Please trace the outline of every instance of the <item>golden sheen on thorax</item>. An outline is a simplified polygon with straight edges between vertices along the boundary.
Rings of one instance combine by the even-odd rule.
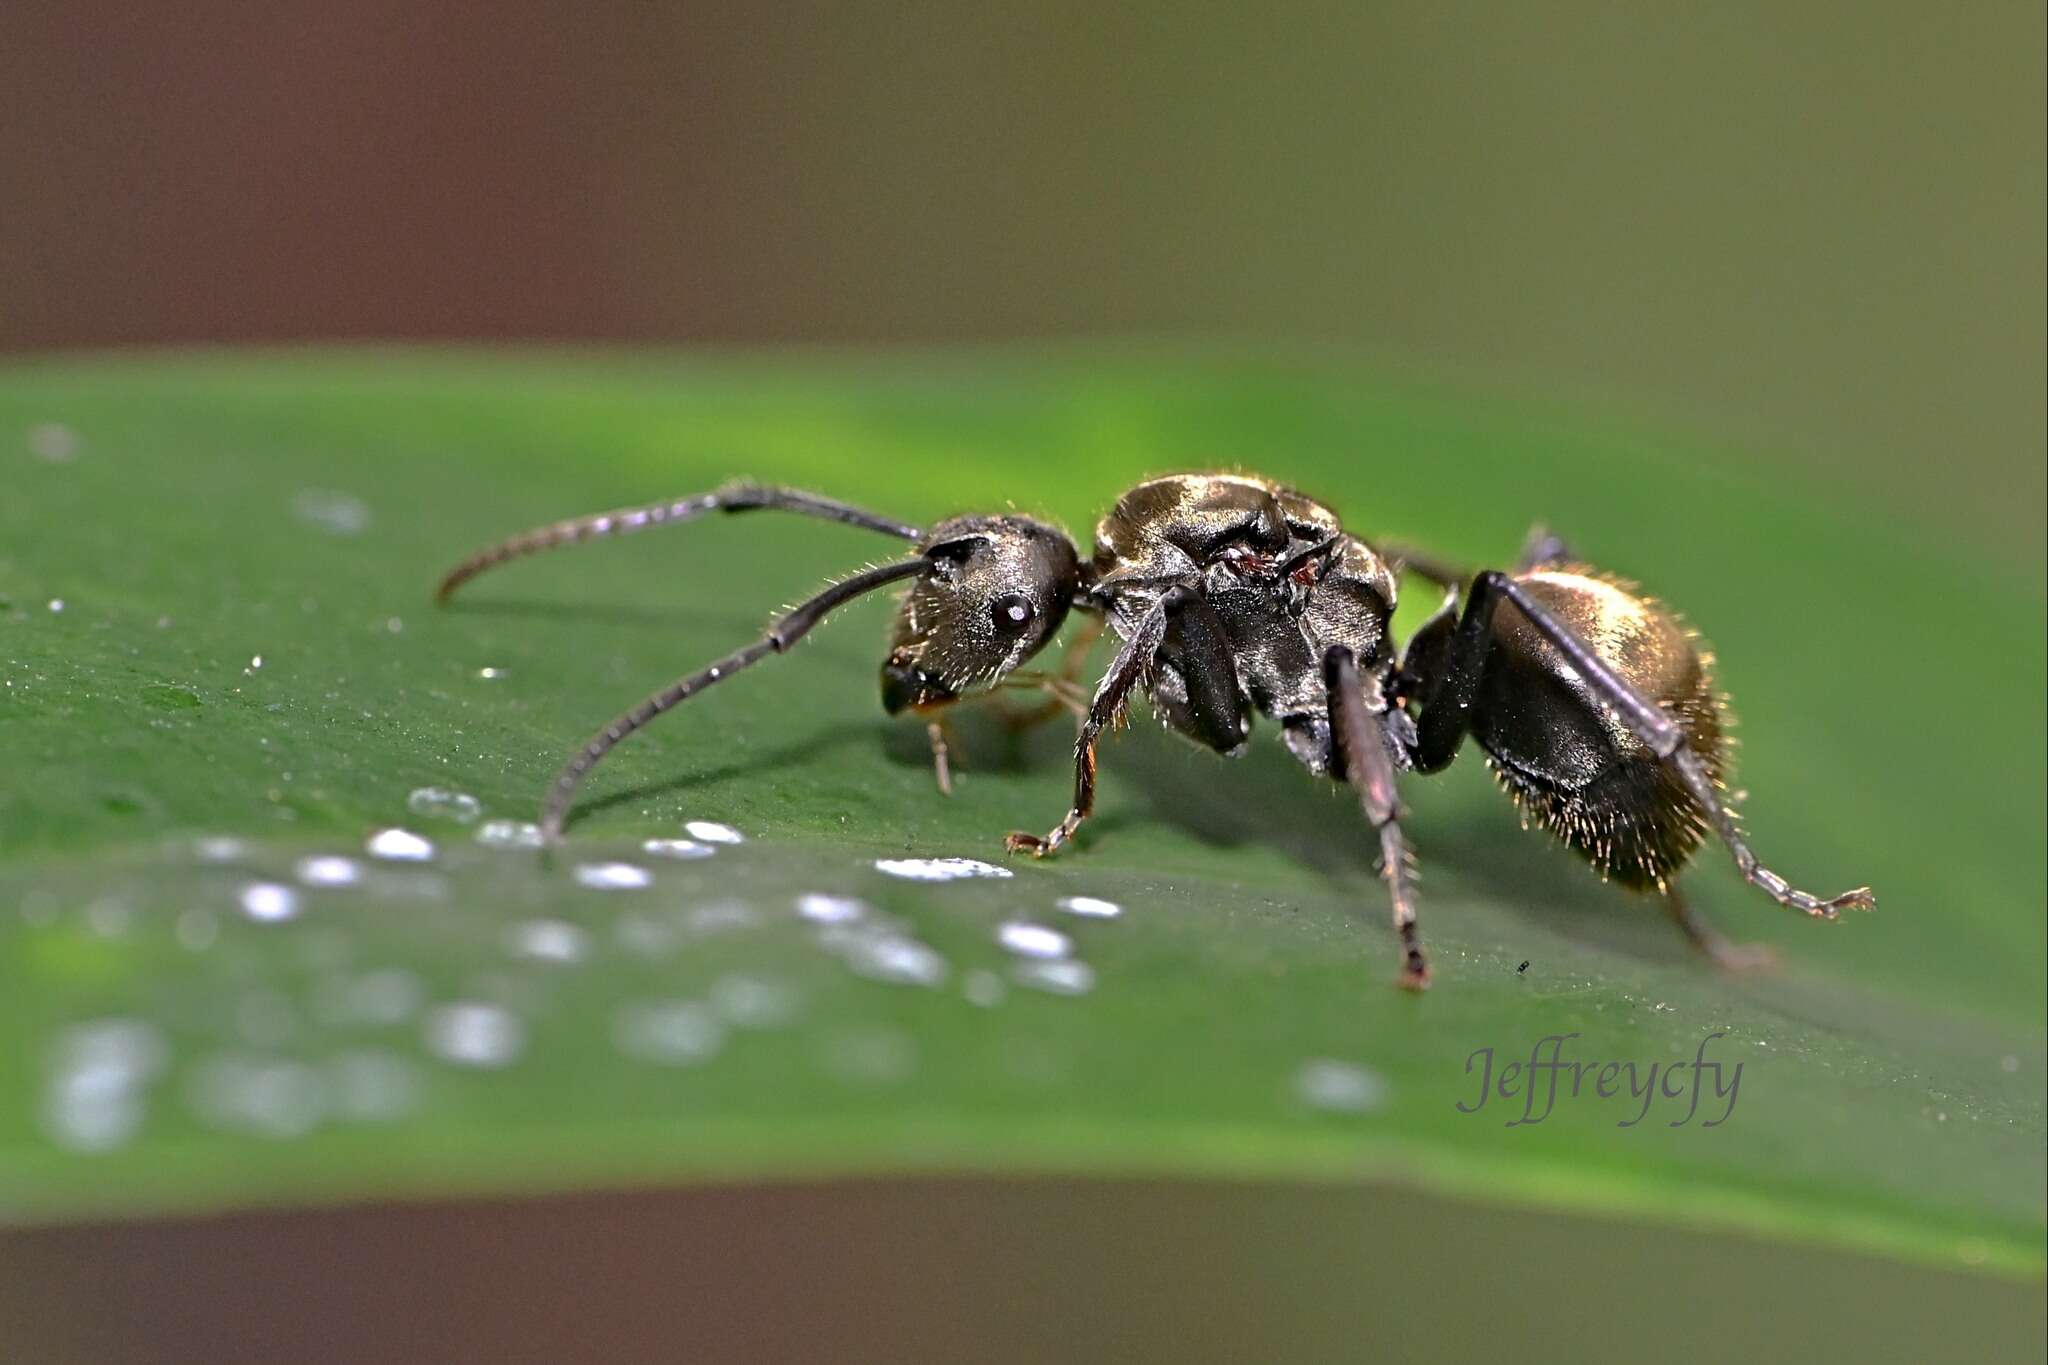
[[[1329,506],[1272,481],[1234,473],[1188,473],[1148,480],[1125,493],[1098,525],[1093,556],[1084,559],[1063,530],[1030,517],[961,515],[922,529],[804,490],[748,484],[549,524],[480,549],[443,578],[439,599],[503,561],[583,540],[726,513],[777,509],[863,528],[907,543],[905,558],[845,577],[776,619],[762,637],[656,692],[606,725],[572,756],[547,792],[540,824],[549,842],[559,842],[580,782],[627,735],[732,674],[789,649],[836,607],[885,586],[903,585],[879,679],[884,710],[915,713],[926,723],[938,788],[951,792],[949,709],[1034,692],[1040,703],[1009,718],[1022,726],[1071,713],[1077,724],[1072,802],[1047,834],[1010,833],[1008,851],[1044,858],[1069,844],[1094,808],[1098,743],[1142,694],[1167,730],[1227,758],[1242,753],[1262,716],[1309,772],[1353,787],[1379,856],[1401,952],[1397,984],[1418,990],[1429,983],[1396,787],[1399,774],[1442,771],[1470,737],[1529,823],[1551,831],[1604,878],[1658,899],[1683,933],[1717,965],[1735,970],[1767,962],[1764,949],[1729,942],[1692,912],[1675,881],[1701,843],[1718,836],[1746,880],[1779,904],[1821,920],[1876,904],[1867,887],[1824,898],[1799,890],[1761,864],[1742,835],[1727,788],[1727,701],[1713,686],[1712,659],[1680,616],[1626,581],[1586,564],[1539,526],[1508,569],[1472,570],[1349,533]],[[1411,578],[1439,591],[1442,604],[1402,647],[1390,630],[1400,583]],[[1085,620],[1056,671],[1023,669],[1052,641],[1071,612]],[[1108,631],[1118,647],[1090,692],[1078,678],[1090,645]]]

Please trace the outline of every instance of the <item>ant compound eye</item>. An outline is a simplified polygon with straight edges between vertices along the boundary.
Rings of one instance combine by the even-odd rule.
[[[1028,628],[1034,619],[1035,609],[1029,600],[1018,594],[1006,594],[995,599],[990,607],[993,623],[998,633],[1004,635],[1016,635]]]

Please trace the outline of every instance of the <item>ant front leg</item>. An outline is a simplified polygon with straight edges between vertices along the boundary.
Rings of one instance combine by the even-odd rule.
[[[1403,969],[1396,984],[1418,991],[1428,986],[1431,972],[1421,942],[1410,880],[1410,854],[1398,822],[1399,811],[1393,762],[1383,717],[1389,708],[1377,678],[1362,678],[1355,655],[1345,646],[1331,648],[1323,665],[1329,704],[1334,765],[1358,792],[1362,810],[1379,838],[1381,873],[1388,885],[1395,927],[1404,951]]]
[[[1173,625],[1202,616],[1192,609],[1205,602],[1199,589],[1187,584],[1176,584],[1163,593],[1124,642],[1097,687],[1077,736],[1074,794],[1068,815],[1044,837],[1016,831],[1006,837],[1006,846],[1011,852],[1024,851],[1042,857],[1061,848],[1093,810],[1096,773],[1095,745],[1100,734],[1120,717],[1134,692],[1146,686]],[[1187,668],[1192,689],[1207,701],[1213,693],[1220,697],[1225,678],[1234,688],[1227,653],[1220,656],[1221,671],[1214,667]],[[1217,652],[1225,648],[1219,635],[1205,629],[1196,632],[1204,665],[1218,662]]]

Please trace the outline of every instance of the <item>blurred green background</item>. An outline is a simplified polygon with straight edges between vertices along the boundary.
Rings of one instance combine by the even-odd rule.
[[[2043,547],[2043,6],[2030,0],[1673,4],[1091,4],[795,3],[505,0],[489,5],[366,0],[171,7],[140,0],[12,0],[0,10],[0,348],[288,338],[525,337],[855,343],[1178,333],[1349,343],[1453,384],[1574,397],[1742,452],[1900,486],[1937,537],[1965,537],[1995,563],[2040,579]]]

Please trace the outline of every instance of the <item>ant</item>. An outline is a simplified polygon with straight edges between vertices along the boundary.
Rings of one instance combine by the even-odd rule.
[[[1067,844],[1094,807],[1097,742],[1141,692],[1168,729],[1229,757],[1246,750],[1255,711],[1276,722],[1288,750],[1312,772],[1352,786],[1376,838],[1404,958],[1398,984],[1418,990],[1429,983],[1395,788],[1397,772],[1436,773],[1450,764],[1469,734],[1522,812],[1624,888],[1658,895],[1683,935],[1719,965],[1736,969],[1768,961],[1766,948],[1730,943],[1695,915],[1672,883],[1711,832],[1727,846],[1744,878],[1781,905],[1824,919],[1876,905],[1869,888],[1816,898],[1761,865],[1746,843],[1723,785],[1728,766],[1726,698],[1714,689],[1710,656],[1678,615],[1622,580],[1578,561],[1559,539],[1537,528],[1513,570],[1459,571],[1411,549],[1375,546],[1345,531],[1331,508],[1270,480],[1229,473],[1197,473],[1151,479],[1126,492],[1099,525],[1088,561],[1061,529],[1021,515],[958,516],[921,529],[801,490],[737,483],[714,492],[554,523],[483,548],[446,575],[437,600],[500,562],[579,541],[724,513],[774,509],[849,524],[908,542],[910,557],[849,575],[776,619],[762,638],[651,695],[596,733],[553,780],[541,817],[545,839],[558,842],[578,784],[614,746],[667,710],[798,641],[838,606],[888,585],[906,583],[879,675],[884,711],[927,716],[939,785],[949,785],[943,709],[1002,684],[1079,610],[1112,628],[1121,645],[1080,714],[1071,808],[1047,834],[1010,833],[1007,848],[1043,857]],[[1390,632],[1401,577],[1415,576],[1443,592],[1442,605],[1401,649]]]

